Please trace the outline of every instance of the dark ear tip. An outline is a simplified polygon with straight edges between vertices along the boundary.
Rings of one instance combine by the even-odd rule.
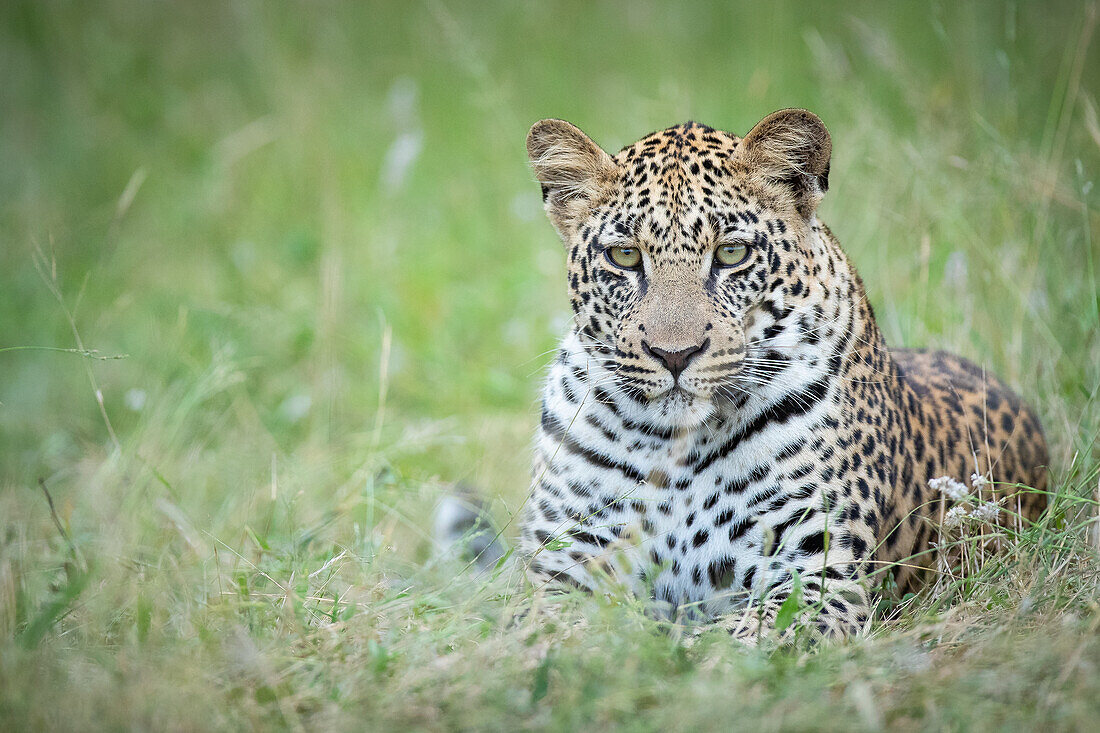
[[[540,155],[553,140],[566,136],[575,136],[579,133],[583,135],[578,128],[567,121],[555,118],[547,118],[534,123],[530,129],[526,139],[526,146],[529,153],[533,158]]]
[[[830,135],[827,127],[820,117],[805,108],[785,108],[771,113],[758,123],[757,127],[766,126],[770,127],[780,125],[802,129],[810,133],[815,137],[829,139]]]
[[[754,126],[742,140],[743,149],[750,150],[758,146],[764,140],[789,137],[792,132],[795,137],[811,143],[810,159],[811,167],[818,169],[819,175],[831,157],[831,136],[824,122],[814,113],[802,108],[787,108],[771,113]]]
[[[554,129],[560,129],[564,126],[569,126],[569,123],[556,118],[547,118],[535,122],[531,127],[528,134],[528,138],[543,134]]]
[[[824,127],[824,123],[816,114],[809,110],[804,108],[786,108],[775,111],[770,115],[767,115],[771,118],[790,118],[804,121],[811,124],[815,124]]]

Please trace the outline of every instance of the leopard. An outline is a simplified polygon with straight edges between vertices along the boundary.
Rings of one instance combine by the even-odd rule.
[[[941,350],[889,349],[854,264],[816,212],[829,186],[832,138],[821,118],[805,109],[782,109],[765,117],[742,137],[691,121],[652,133],[612,156],[572,123],[548,118],[532,126],[525,144],[547,217],[564,245],[572,320],[547,370],[533,452],[531,488],[520,518],[518,554],[536,587],[606,593],[619,589],[645,601],[647,612],[677,623],[718,625],[748,644],[776,632],[781,609],[796,597],[802,626],[819,638],[844,639],[867,632],[883,586],[901,594],[919,592],[934,575],[935,540],[950,499],[935,488],[940,477],[974,475],[1004,521],[1034,522],[1046,506],[1048,447],[1036,412],[1000,379],[972,362]]]

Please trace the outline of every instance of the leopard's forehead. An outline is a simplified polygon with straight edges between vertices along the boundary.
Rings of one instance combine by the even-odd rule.
[[[694,162],[702,165],[703,160],[710,160],[713,165],[717,165],[729,157],[740,141],[738,136],[692,121],[651,133],[633,144],[624,147],[614,158],[621,165],[654,164],[658,167],[689,165]]]
[[[739,207],[738,196],[740,192],[729,166],[740,140],[737,136],[694,122],[687,122],[649,135],[620,151],[614,158],[620,172],[618,183],[603,213],[613,224],[612,229],[637,241],[649,241],[651,254],[659,256],[666,247],[680,249],[700,241],[700,235],[728,228],[730,215]]]

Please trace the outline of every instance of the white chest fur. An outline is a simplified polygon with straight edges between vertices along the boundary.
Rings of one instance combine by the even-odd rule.
[[[802,399],[785,416],[772,414],[793,390],[811,389],[824,383],[818,369],[795,370],[774,393],[760,392],[734,414],[723,414],[721,407],[685,405],[681,408],[711,410],[704,423],[690,429],[675,429],[653,418],[652,410],[618,391],[609,372],[570,335],[551,369],[543,397],[543,421],[537,436],[534,484],[524,525],[524,548],[541,576],[563,577],[590,589],[610,581],[625,584],[632,592],[651,597],[663,608],[717,616],[748,597],[757,586],[785,572],[794,550],[776,545],[774,527],[809,516],[821,502],[818,487],[799,485],[799,452],[788,450],[812,440],[815,427],[836,411],[835,395],[826,387],[817,400]]]

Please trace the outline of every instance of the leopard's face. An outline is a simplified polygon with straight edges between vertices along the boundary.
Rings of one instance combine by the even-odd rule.
[[[822,291],[806,283],[814,275],[813,210],[805,196],[820,197],[826,173],[808,182],[776,179],[764,161],[745,153],[745,142],[732,135],[691,123],[650,135],[612,158],[586,139],[585,149],[595,160],[569,160],[561,149],[531,153],[544,188],[548,213],[567,247],[570,295],[577,329],[601,370],[611,374],[607,388],[629,396],[657,423],[670,427],[690,427],[703,422],[726,403],[736,404],[755,381],[749,348],[765,344],[782,313],[805,312]],[[585,190],[563,185],[552,174],[584,162]],[[539,165],[560,156],[553,172]]]

